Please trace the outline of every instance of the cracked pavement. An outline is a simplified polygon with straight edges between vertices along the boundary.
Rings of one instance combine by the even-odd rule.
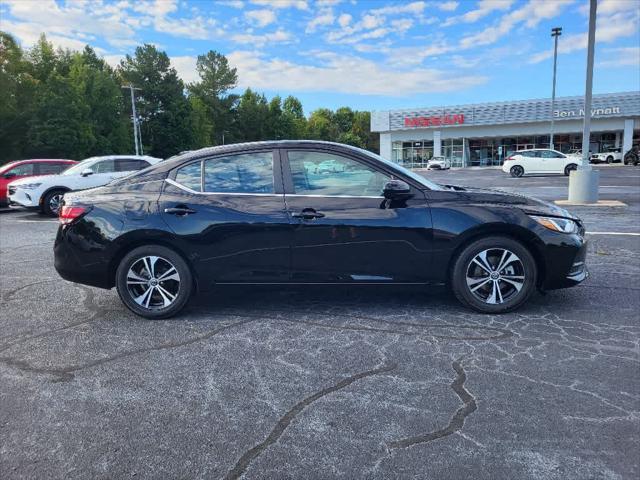
[[[0,478],[327,478],[636,479],[640,474],[640,236],[590,235],[590,279],[576,288],[534,295],[528,305],[513,314],[486,317],[463,309],[443,288],[334,288],[228,287],[193,301],[179,319],[144,321],[125,310],[114,292],[62,282],[53,268],[52,243],[58,223],[23,210],[0,214]],[[622,185],[620,190],[604,188],[603,198],[617,198],[630,204],[627,208],[575,208],[592,232],[640,232],[640,168],[603,167],[601,184]],[[426,173],[436,180],[515,189],[547,199],[566,197],[565,177],[538,177],[513,180],[494,170]]]

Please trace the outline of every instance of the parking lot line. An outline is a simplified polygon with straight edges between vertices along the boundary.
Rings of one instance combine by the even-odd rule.
[[[628,232],[592,232],[588,231],[587,234],[594,235],[610,235],[629,236],[640,236],[640,233]]]

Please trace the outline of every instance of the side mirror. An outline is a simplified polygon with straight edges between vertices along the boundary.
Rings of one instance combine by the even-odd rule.
[[[92,169],[87,168],[81,172],[81,176],[84,177],[86,177],[93,174],[94,173]]]
[[[389,180],[385,185],[383,189],[383,196],[388,199],[392,199],[405,198],[411,196],[411,190],[409,185],[405,182],[401,180]]]
[[[11,173],[11,172],[3,175],[3,178],[8,179],[9,179],[13,178],[17,176],[15,173]]]

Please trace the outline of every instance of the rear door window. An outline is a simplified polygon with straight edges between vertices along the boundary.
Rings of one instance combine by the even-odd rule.
[[[274,192],[273,169],[273,155],[271,151],[223,156],[204,160],[204,191],[212,193],[268,194]]]
[[[16,176],[23,176],[34,175],[34,163],[26,163],[17,166],[9,170],[4,174],[12,174]]]
[[[57,174],[61,172],[70,166],[70,164],[61,163],[57,162],[47,162],[36,164],[36,168],[37,174],[42,175],[50,175]]]
[[[197,192],[201,192],[201,162],[199,161],[184,166],[177,170],[175,181],[185,187]]]
[[[120,172],[138,171],[147,167],[151,164],[143,160],[137,159],[115,159],[115,171]]]

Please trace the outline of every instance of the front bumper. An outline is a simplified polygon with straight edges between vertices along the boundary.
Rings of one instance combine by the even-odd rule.
[[[545,271],[544,280],[541,285],[541,290],[551,290],[575,286],[587,279],[589,277],[589,273],[586,260],[588,245],[583,235],[574,234],[576,235],[567,235],[561,242],[555,243],[547,243],[544,255],[545,261]]]
[[[8,197],[10,205],[19,205],[25,207],[32,207],[30,208],[38,207],[38,196],[34,195],[33,191],[26,190],[9,186],[9,195]]]

